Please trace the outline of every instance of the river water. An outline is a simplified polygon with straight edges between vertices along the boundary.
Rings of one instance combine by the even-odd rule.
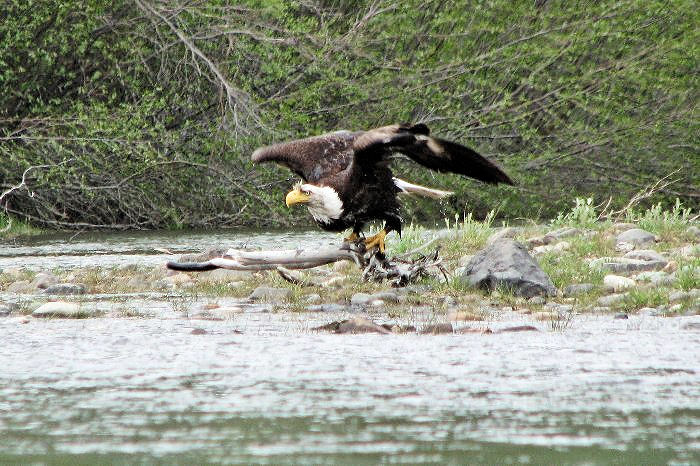
[[[161,312],[150,318],[97,318],[81,320],[0,319],[0,463],[116,463],[347,463],[407,462],[411,463],[652,464],[700,462],[700,324],[697,317],[661,318],[632,316],[627,320],[614,320],[609,316],[577,316],[567,329],[554,331],[539,321],[539,332],[443,335],[335,335],[309,330],[339,317],[322,313],[269,312],[255,308],[224,321],[191,320],[176,313]],[[1,247],[0,268],[16,265],[43,268],[93,265],[156,264],[168,257],[152,250],[157,247],[182,252],[268,240],[276,247],[337,241],[336,237],[315,233],[254,237],[249,234],[119,235],[45,238]],[[525,323],[526,317],[505,313],[484,324],[495,330]]]

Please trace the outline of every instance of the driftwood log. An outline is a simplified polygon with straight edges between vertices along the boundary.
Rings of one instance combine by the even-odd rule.
[[[295,274],[292,270],[307,269],[341,261],[352,261],[362,268],[364,280],[379,281],[390,280],[395,287],[404,286],[430,274],[429,269],[436,269],[447,279],[447,272],[443,266],[437,250],[432,254],[419,256],[415,261],[396,257],[389,260],[375,248],[369,251],[365,250],[364,243],[344,243],[338,247],[328,247],[319,249],[267,250],[247,250],[229,249],[220,257],[214,257],[202,262],[167,262],[166,267],[178,271],[207,271],[220,268],[243,271],[252,271],[275,270],[287,281],[303,286],[320,286],[315,281]]]

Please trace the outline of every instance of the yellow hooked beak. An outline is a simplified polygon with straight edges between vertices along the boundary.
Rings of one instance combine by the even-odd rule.
[[[310,195],[302,192],[300,189],[294,189],[288,193],[285,200],[287,207],[289,207],[295,204],[304,203],[308,202],[310,198]]]

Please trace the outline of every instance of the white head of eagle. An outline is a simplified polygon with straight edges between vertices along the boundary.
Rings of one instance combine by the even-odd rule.
[[[326,186],[319,186],[299,183],[286,195],[286,203],[288,207],[297,204],[302,203],[306,204],[308,209],[312,216],[316,221],[328,224],[333,220],[339,219],[343,212],[343,204],[338,194],[332,187]]]

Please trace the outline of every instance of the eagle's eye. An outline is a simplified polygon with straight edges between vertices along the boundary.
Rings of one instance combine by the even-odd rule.
[[[301,192],[305,195],[309,195],[312,193],[308,190],[301,190]]]

